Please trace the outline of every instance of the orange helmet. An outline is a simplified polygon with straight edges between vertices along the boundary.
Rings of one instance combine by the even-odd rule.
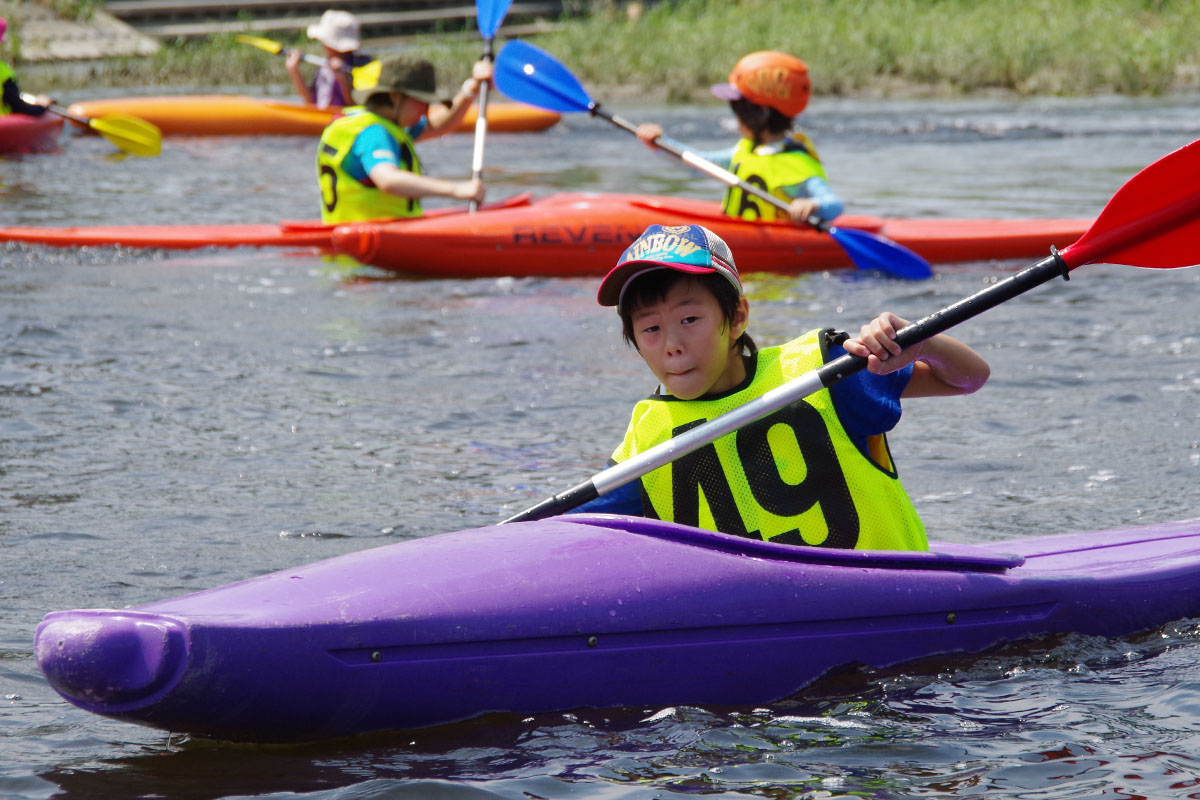
[[[728,83],[713,85],[712,94],[726,100],[746,99],[754,103],[776,109],[787,117],[794,117],[804,110],[810,97],[811,86],[806,63],[798,58],[778,51],[758,51],[745,56],[737,62],[730,74]]]

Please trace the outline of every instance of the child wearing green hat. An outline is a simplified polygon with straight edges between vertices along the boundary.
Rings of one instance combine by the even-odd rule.
[[[816,329],[782,345],[758,349],[746,333],[750,308],[729,248],[717,235],[699,225],[651,226],[629,247],[599,287],[598,302],[618,308],[625,340],[636,348],[660,383],[659,389],[636,405],[624,439],[611,458],[617,464],[848,352],[868,359],[866,369],[645,475],[638,481],[578,509],[639,514],[773,542],[845,548],[928,550],[924,527],[900,482],[885,436],[899,420],[901,398],[968,394],[980,388],[990,375],[987,363],[969,346],[943,333],[902,351],[894,336],[908,322],[886,311],[850,337]]]
[[[482,60],[474,65],[472,75],[447,105],[439,104],[434,67],[429,61],[405,55],[398,55],[381,60],[377,75],[366,86],[354,88],[353,96],[363,107],[346,109],[346,114],[333,120],[322,134],[317,153],[317,171],[321,192],[323,221],[329,224],[362,220],[422,216],[421,197],[445,197],[482,203],[485,191],[482,181],[475,178],[458,181],[439,179],[423,174],[414,141],[449,132],[463,119],[482,82],[491,80],[492,64]]]

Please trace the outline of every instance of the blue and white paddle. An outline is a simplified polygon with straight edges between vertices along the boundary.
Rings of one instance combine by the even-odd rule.
[[[511,5],[512,0],[477,0],[476,4],[478,29],[484,41],[483,59],[493,60],[493,41],[500,25]],[[482,176],[484,157],[484,146],[487,130],[487,120],[486,115],[487,105],[488,85],[486,82],[480,87],[477,102],[477,116],[475,128],[475,139],[472,166],[472,177],[479,180]],[[478,203],[472,199],[469,204],[470,214],[477,211]]]

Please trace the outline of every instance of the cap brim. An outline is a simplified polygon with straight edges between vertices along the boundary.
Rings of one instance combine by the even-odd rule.
[[[405,88],[395,88],[378,86],[368,89],[354,89],[352,93],[354,101],[359,104],[365,103],[370,96],[376,94],[386,94],[395,91],[429,104],[441,102],[440,98],[434,92],[427,92]]]
[[[728,83],[716,84],[711,86],[710,90],[713,95],[723,100],[732,101],[742,99],[742,95],[738,89],[732,84]]]
[[[662,269],[669,269],[690,274],[706,274],[719,272],[716,268],[670,262],[640,260],[626,262],[614,267],[603,279],[597,293],[597,302],[603,306],[617,306],[621,299],[625,286],[638,275]]]

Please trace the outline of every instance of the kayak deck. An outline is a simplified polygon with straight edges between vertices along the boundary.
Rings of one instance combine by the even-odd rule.
[[[173,225],[151,226],[124,225],[51,228],[32,226],[10,226],[0,229],[0,241],[14,241],[60,247],[117,246],[152,249],[194,249],[207,247],[269,246],[292,247],[328,247],[333,226],[313,222],[305,223],[202,225]]]
[[[39,665],[54,688],[75,705],[116,719],[222,738],[267,741],[326,738],[383,729],[405,729],[454,722],[494,711],[533,713],[595,707],[768,703],[794,693],[832,669],[857,664],[882,668],[937,654],[968,653],[1033,635],[1069,632],[1118,637],[1200,613],[1200,521],[1002,542],[990,547],[934,543],[932,553],[888,553],[774,545],[642,518],[578,515],[434,536],[376,548],[137,608],[55,612],[39,626],[35,648]]]

